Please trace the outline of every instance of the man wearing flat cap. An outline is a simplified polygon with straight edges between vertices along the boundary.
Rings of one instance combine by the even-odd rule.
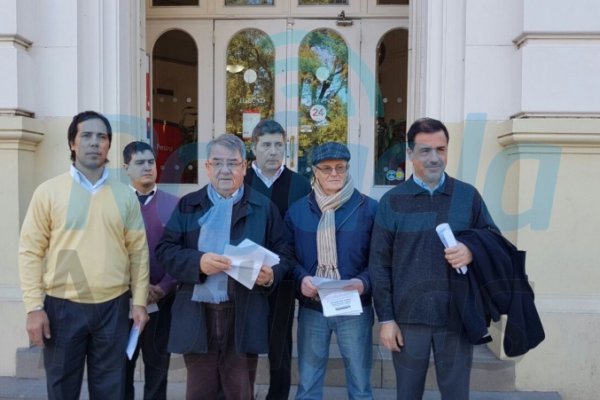
[[[285,239],[294,246],[295,259],[294,274],[300,307],[298,317],[298,348],[299,382],[296,399],[323,398],[323,385],[329,352],[331,333],[335,332],[339,349],[345,364],[349,399],[372,399],[370,380],[372,360],[372,335],[373,313],[371,305],[371,285],[367,270],[371,232],[377,207],[377,202],[356,190],[348,171],[349,167],[350,153],[345,145],[337,142],[329,142],[316,147],[312,153],[312,168],[315,179],[311,193],[297,201],[289,208],[285,221]],[[325,317],[313,279],[315,277],[349,280],[346,290],[358,290],[363,308],[361,315]]]

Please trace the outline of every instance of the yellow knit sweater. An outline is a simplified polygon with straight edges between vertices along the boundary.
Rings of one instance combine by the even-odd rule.
[[[146,306],[148,290],[148,250],[143,222],[138,201],[130,188],[110,177],[102,188],[92,195],[76,182],[68,172],[42,183],[34,193],[22,227],[18,259],[24,303],[27,312],[42,304],[44,294],[81,303],[101,303],[116,298],[131,288],[134,305]]]

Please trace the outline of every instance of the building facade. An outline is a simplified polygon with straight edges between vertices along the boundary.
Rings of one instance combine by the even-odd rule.
[[[600,5],[596,0],[451,0],[244,1],[171,0],[125,1],[113,0],[0,0],[0,195],[0,338],[1,376],[15,376],[17,349],[28,347],[17,267],[18,233],[33,190],[41,182],[67,170],[70,161],[65,131],[73,115],[85,109],[97,110],[109,116],[115,130],[108,166],[120,175],[121,150],[131,139],[148,140],[157,149],[162,188],[181,195],[204,185],[204,144],[220,133],[231,132],[246,138],[258,118],[273,117],[289,131],[286,165],[304,174],[312,145],[331,139],[346,141],[352,151],[351,172],[358,189],[377,198],[411,172],[405,160],[404,129],[417,117],[428,116],[444,120],[451,133],[448,173],[474,184],[481,192],[499,226],[518,247],[528,251],[528,270],[548,339],[516,363],[516,385],[519,390],[557,391],[566,399],[593,399],[600,388],[596,375],[600,367],[600,350],[594,338],[600,329],[600,251],[594,222],[600,221],[600,207],[594,206],[600,161]],[[496,324],[492,349],[501,358],[502,324]]]

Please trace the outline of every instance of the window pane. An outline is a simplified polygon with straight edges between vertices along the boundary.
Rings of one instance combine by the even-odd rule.
[[[348,0],[299,0],[298,3],[300,5],[346,5],[348,4]]]
[[[231,40],[227,49],[227,67],[226,125],[227,132],[236,134],[245,140],[249,151],[250,149],[250,141],[253,128],[262,118],[273,118],[274,112],[275,49],[273,43],[266,33],[256,29],[246,29],[236,34]],[[253,158],[249,152],[249,158]]]
[[[377,95],[375,136],[375,174],[374,179],[375,185],[394,185],[405,180],[406,162],[406,130],[408,58],[408,30],[397,29],[387,33],[381,41],[377,49]]]
[[[299,46],[299,97],[298,112],[299,140],[298,171],[306,176],[311,176],[309,159],[311,149],[318,144],[331,141],[347,142],[348,63],[348,49],[342,37],[332,30],[326,29],[320,29],[307,34]]]
[[[153,6],[196,6],[199,4],[199,0],[153,0],[152,3]]]
[[[198,183],[197,158],[197,124],[197,50],[194,41],[187,33],[177,30],[165,32],[156,42],[153,51],[153,105],[154,131],[153,144],[157,159],[158,183]]]
[[[263,5],[274,5],[274,0],[225,0],[225,6],[244,6]]]
[[[377,5],[407,5],[409,4],[409,0],[377,0]]]

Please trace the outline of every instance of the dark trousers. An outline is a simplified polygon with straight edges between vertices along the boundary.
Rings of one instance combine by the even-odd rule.
[[[171,317],[171,307],[174,297],[173,295],[169,295],[158,302],[159,311],[149,314],[149,321],[140,335],[138,345],[131,360],[127,360],[126,383],[126,399],[131,400],[135,399],[134,384],[134,373],[140,350],[141,350],[144,364],[144,400],[165,400],[167,391],[167,381],[170,359],[170,353],[167,352],[167,348]],[[130,327],[132,322],[130,319]]]
[[[253,398],[253,390],[254,382],[252,378],[255,374],[258,358],[257,354],[241,354],[236,352],[234,339],[235,333],[235,310],[232,306],[216,309],[206,306],[206,317],[208,340],[208,352],[203,354],[184,354],[184,359],[187,371],[186,390],[186,400],[206,400],[217,399],[221,390],[226,400],[249,400]]]
[[[437,380],[442,400],[469,400],[469,386],[473,352],[473,346],[462,332],[454,332],[445,327],[435,328],[421,325],[402,324],[400,328],[404,339],[404,346],[401,352],[392,352],[392,356],[396,374],[397,400],[413,400],[422,399],[431,351],[433,350]]]
[[[270,370],[270,384],[266,400],[287,400],[289,395],[291,380],[292,336],[292,329],[294,317],[295,305],[294,281],[284,279],[269,297],[270,310],[269,315],[269,351],[268,355]]]
[[[123,399],[125,392],[125,352],[128,336],[129,293],[126,293],[110,301],[98,304],[83,304],[49,296],[45,297],[45,308],[50,322],[51,338],[45,341],[44,353],[44,364],[46,372],[48,399],[53,400],[79,399],[84,369],[87,360],[87,374],[90,400]]]

